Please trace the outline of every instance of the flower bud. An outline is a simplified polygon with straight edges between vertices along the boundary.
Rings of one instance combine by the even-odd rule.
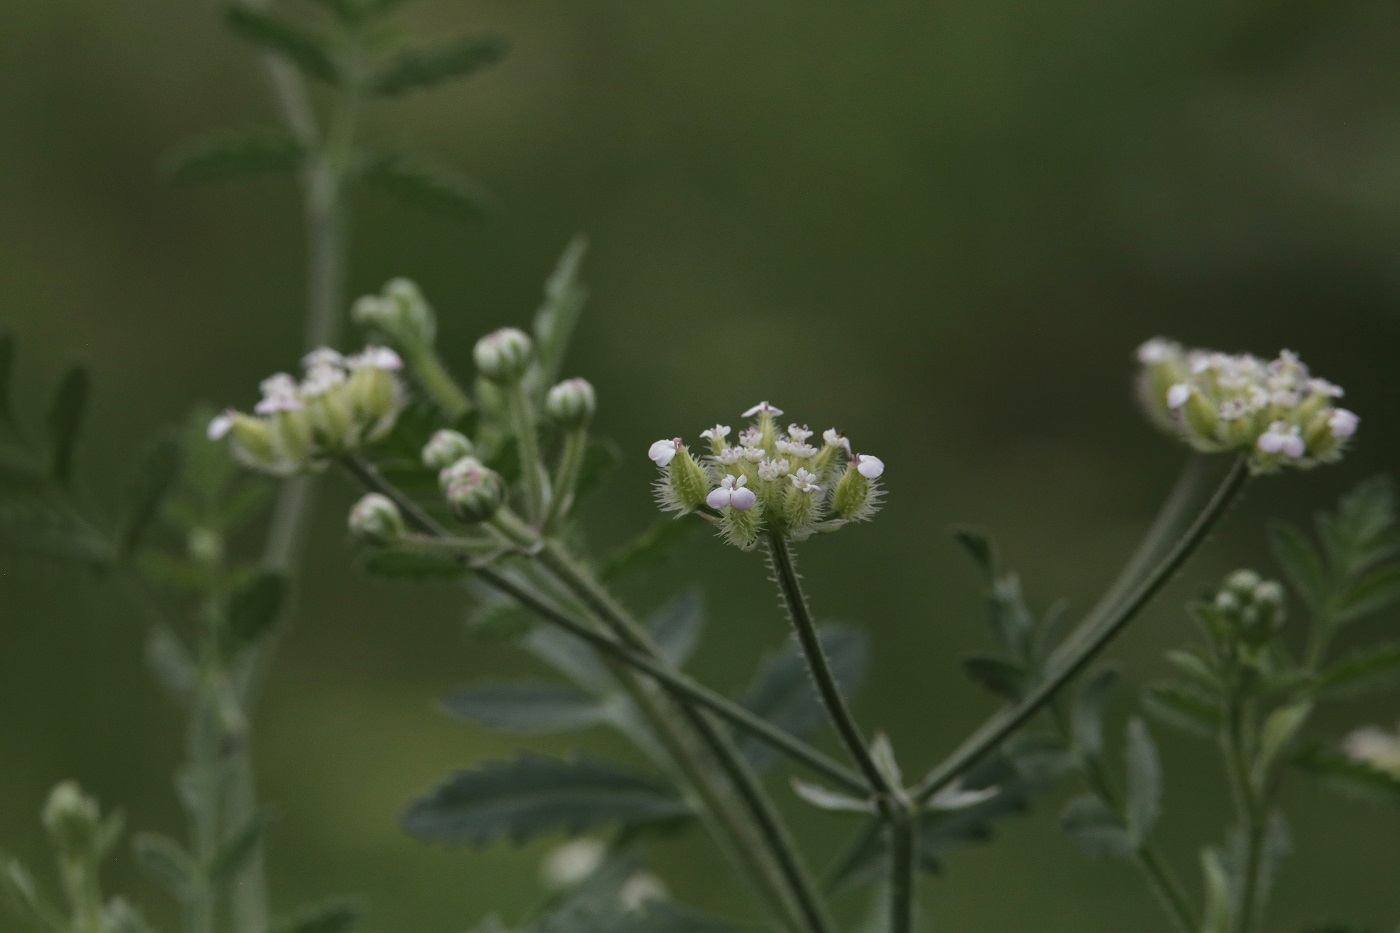
[[[416,284],[408,279],[396,278],[386,284],[381,295],[368,295],[359,299],[352,308],[352,317],[359,325],[371,328],[382,334],[391,342],[408,351],[429,347],[434,343],[436,326],[435,315]]]
[[[1283,626],[1285,619],[1285,591],[1277,581],[1263,580],[1258,573],[1246,569],[1233,572],[1225,580],[1213,603],[1227,631],[1246,645],[1259,646],[1266,644]]]
[[[584,427],[591,421],[596,409],[596,395],[593,386],[584,378],[572,378],[556,384],[548,391],[545,401],[545,412],[559,427],[576,429]]]
[[[435,432],[424,446],[421,453],[422,464],[427,468],[436,471],[441,471],[462,459],[474,455],[474,446],[468,438],[456,430],[442,429]]]
[[[479,340],[473,351],[474,360],[481,375],[492,382],[506,384],[516,381],[526,372],[533,358],[534,350],[530,337],[518,329],[506,327],[487,335]]]
[[[388,497],[378,493],[371,493],[362,497],[350,511],[348,521],[349,530],[355,538],[367,544],[378,545],[391,544],[402,538],[406,530],[402,515],[397,505]]]
[[[1257,572],[1246,569],[1241,569],[1230,574],[1224,581],[1224,589],[1232,593],[1241,600],[1250,601],[1254,599],[1256,588],[1263,582],[1261,577]]]
[[[96,800],[84,794],[79,785],[71,781],[66,781],[57,785],[52,791],[43,811],[43,822],[59,850],[66,855],[77,855],[95,852],[101,823],[100,810]]]
[[[666,480],[675,502],[682,511],[691,511],[705,501],[709,491],[709,478],[704,469],[694,458],[686,447],[680,446],[670,463]]]
[[[439,478],[446,498],[459,520],[471,523],[485,521],[494,516],[504,503],[505,495],[504,483],[498,474],[473,457],[467,456],[441,471]]]
[[[597,839],[582,838],[562,844],[548,853],[541,866],[541,873],[546,884],[553,889],[569,888],[588,878],[603,862],[607,853],[606,846]]]

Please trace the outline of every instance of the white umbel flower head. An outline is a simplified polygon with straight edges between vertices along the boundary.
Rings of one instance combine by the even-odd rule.
[[[817,476],[804,468],[800,468],[789,477],[792,485],[796,490],[810,495],[820,493],[823,488],[816,482]]]

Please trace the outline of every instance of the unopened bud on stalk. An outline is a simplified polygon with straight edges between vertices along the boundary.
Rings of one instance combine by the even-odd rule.
[[[376,330],[402,349],[412,351],[429,347],[434,343],[436,327],[435,315],[416,284],[409,279],[397,278],[387,283],[380,295],[367,295],[359,299],[352,308],[352,317],[358,324]]]
[[[500,476],[473,457],[467,456],[441,471],[439,478],[445,497],[460,521],[471,523],[486,521],[495,515],[505,500],[505,486]]]
[[[96,800],[86,795],[75,782],[66,781],[57,785],[52,791],[43,811],[44,824],[60,851],[69,856],[95,852],[97,846],[101,819],[99,806]]]
[[[398,541],[405,533],[406,529],[402,515],[397,505],[387,496],[377,493],[369,493],[361,498],[350,511],[348,522],[350,533],[360,541],[374,545],[387,545]]]
[[[474,444],[464,435],[451,429],[442,429],[435,432],[423,448],[421,454],[422,463],[426,468],[436,471],[445,469],[460,460],[474,454]]]
[[[1251,570],[1238,570],[1228,576],[1213,601],[1213,605],[1227,629],[1247,645],[1258,646],[1266,644],[1283,626],[1285,619],[1285,591],[1278,581],[1263,580],[1259,574]]]
[[[496,384],[508,384],[517,381],[526,371],[533,358],[534,348],[530,337],[518,329],[507,327],[482,337],[475,346],[473,354],[476,365],[482,376]]]
[[[593,386],[584,378],[572,378],[556,384],[548,391],[545,401],[545,413],[561,428],[574,429],[585,427],[592,419],[596,410],[596,395]]]

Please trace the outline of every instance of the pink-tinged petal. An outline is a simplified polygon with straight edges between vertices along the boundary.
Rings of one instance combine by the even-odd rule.
[[[732,494],[730,490],[724,487],[720,487],[713,490],[707,495],[706,502],[712,509],[719,510],[723,508],[731,503]]]
[[[1359,425],[1359,416],[1347,409],[1337,409],[1329,418],[1328,425],[1333,435],[1339,439],[1346,439],[1354,435]]]
[[[1292,434],[1284,437],[1281,447],[1283,453],[1290,458],[1297,459],[1303,457],[1305,453],[1305,444],[1301,437],[1296,434]]]
[[[1286,436],[1269,431],[1260,436],[1257,443],[1258,449],[1266,453],[1275,454],[1281,452]]]
[[[867,479],[876,479],[883,475],[885,466],[880,458],[871,455],[859,454],[854,458],[858,473]]]
[[[730,495],[730,500],[729,504],[737,511],[749,511],[756,503],[756,494],[751,490],[743,486],[737,486]]]

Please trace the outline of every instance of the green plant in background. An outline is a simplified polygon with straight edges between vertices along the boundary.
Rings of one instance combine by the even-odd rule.
[[[647,842],[691,825],[701,827],[752,890],[771,930],[836,933],[832,899],[866,888],[872,905],[861,930],[907,933],[938,922],[918,913],[920,878],[1067,779],[1084,784],[1062,813],[1063,830],[1088,852],[1137,864],[1177,929],[1191,933],[1257,933],[1289,839],[1277,790],[1290,767],[1377,799],[1400,800],[1400,738],[1375,727],[1311,744],[1304,737],[1319,702],[1394,681],[1400,650],[1389,644],[1337,659],[1331,649],[1341,627],[1400,599],[1394,491],[1382,480],[1365,485],[1319,522],[1320,547],[1282,525],[1271,534],[1281,566],[1308,613],[1307,637],[1297,644],[1281,585],[1242,570],[1193,610],[1206,643],[1168,654],[1177,678],[1150,686],[1142,701],[1148,713],[1216,740],[1233,793],[1236,820],[1224,844],[1203,849],[1200,908],[1153,840],[1164,811],[1164,776],[1152,735],[1138,716],[1126,724],[1123,775],[1109,759],[1104,717],[1115,674],[1092,665],[1205,539],[1252,477],[1339,460],[1360,420],[1335,402],[1343,393],[1286,350],[1271,362],[1151,340],[1140,348],[1139,392],[1150,419],[1196,450],[1139,547],[1098,603],[1073,627],[1062,605],[1034,614],[984,535],[958,533],[984,574],[997,653],[966,659],[965,672],[1005,702],[962,743],[916,780],[884,734],[867,735],[848,703],[865,672],[866,639],[859,629],[819,622],[797,568],[796,547],[875,518],[884,498],[885,464],[832,428],[820,433],[765,401],[744,413],[748,427],[714,424],[694,451],[678,436],[650,444],[662,521],[611,556],[591,552],[575,513],[618,454],[590,431],[599,400],[587,379],[560,377],[584,303],[582,239],[568,245],[528,331],[505,327],[477,341],[474,380],[460,381],[437,351],[438,318],[415,283],[399,278],[350,306],[369,343],[356,353],[341,353],[348,187],[362,182],[458,216],[476,216],[484,203],[473,184],[401,154],[366,149],[357,138],[363,103],[470,74],[501,57],[502,42],[476,36],[417,51],[384,21],[395,0],[319,0],[325,22],[313,29],[252,1],[227,9],[228,27],[263,50],[285,126],[218,135],[172,158],[172,176],[194,181],[284,170],[302,179],[309,243],[307,338],[300,376],[273,374],[250,411],[196,412],[184,430],[154,446],[117,521],[103,519],[74,482],[74,445],[89,390],[84,370],[65,377],[50,409],[47,444],[33,444],[8,404],[14,341],[0,341],[1,531],[7,549],[63,559],[115,577],[138,599],[151,623],[150,664],[188,712],[186,759],[175,782],[190,823],[187,840],[138,833],[133,855],[175,895],[185,933],[316,933],[349,929],[358,914],[352,903],[328,903],[270,920],[260,853],[270,824],[253,791],[249,726],[296,572],[315,476],[335,471],[363,493],[347,517],[367,573],[403,580],[459,580],[476,604],[470,627],[479,637],[510,641],[558,673],[557,679],[472,684],[443,700],[452,713],[488,728],[530,735],[608,726],[632,744],[649,766],[524,752],[455,772],[407,806],[401,824],[416,839],[455,846],[596,833],[564,845],[545,860],[547,898],[521,921],[482,920],[477,933],[659,933],[737,928],[674,902],[646,866]],[[763,548],[792,637],[757,667],[741,697],[724,696],[684,670],[704,630],[704,597],[690,589],[645,614],[626,606],[614,587],[697,528],[745,551]],[[5,860],[6,887],[40,929],[84,933],[149,930],[126,902],[101,898],[96,865],[115,845],[120,825],[65,783],[46,810],[70,912],[50,907],[26,868]],[[795,841],[770,779],[781,764],[799,769],[781,792],[853,822],[849,847],[820,876]],[[237,532],[262,516],[273,487],[237,466],[281,481],[262,552],[240,559]],[[812,743],[827,722],[845,749],[839,760]]]

